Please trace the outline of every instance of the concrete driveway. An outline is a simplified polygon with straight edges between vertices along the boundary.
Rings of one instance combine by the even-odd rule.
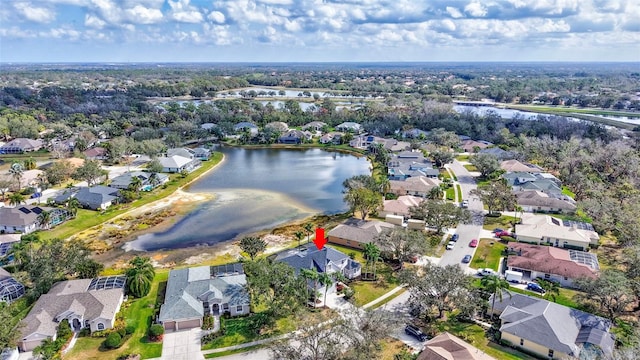
[[[166,360],[204,360],[204,357],[201,351],[201,340],[202,330],[198,328],[194,329],[165,333],[163,340],[163,346],[161,359]]]

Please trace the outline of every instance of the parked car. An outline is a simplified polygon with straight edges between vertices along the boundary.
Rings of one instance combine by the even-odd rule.
[[[450,240],[446,246],[446,250],[452,250],[454,247],[455,246],[455,242],[451,241]]]
[[[408,335],[412,336],[422,342],[426,341],[428,339],[427,335],[422,332],[418,327],[410,324],[408,324],[405,328],[405,333]]]
[[[42,193],[38,192],[36,192],[34,193],[29,197],[33,199],[35,198],[38,198],[42,196]]]
[[[528,282],[526,289],[532,291],[540,293],[544,293],[545,291],[539,284],[530,282],[529,284]]]
[[[467,200],[463,200],[461,204],[461,207],[464,208],[468,208],[469,204],[469,201]]]
[[[459,234],[455,233],[457,234],[453,234],[451,238],[451,242],[452,241],[456,242],[459,238]]]
[[[462,260],[463,263],[469,263],[471,260],[471,255],[465,255]]]
[[[506,236],[513,237],[513,234],[506,231],[498,231],[500,232],[495,232],[495,236],[498,237]]]
[[[479,269],[477,273],[480,276],[486,276],[493,275],[497,275],[495,271],[489,268],[481,268],[483,269]]]
[[[478,243],[478,240],[476,239],[472,239],[470,243],[469,244],[470,247],[477,247]]]
[[[496,228],[491,232],[496,233],[501,232],[506,231],[500,228]]]

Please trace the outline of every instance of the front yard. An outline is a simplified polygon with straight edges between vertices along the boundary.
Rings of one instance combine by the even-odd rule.
[[[508,246],[496,239],[484,238],[479,240],[479,244],[471,263],[471,267],[478,269],[483,268],[490,268],[497,271],[499,266],[499,260],[503,255],[503,251]]]
[[[484,219],[484,223],[483,228],[486,230],[492,230],[496,228],[500,228],[504,230],[508,230],[512,227],[512,223],[515,223],[516,218],[512,216],[503,215],[499,217],[495,217],[485,216]]]

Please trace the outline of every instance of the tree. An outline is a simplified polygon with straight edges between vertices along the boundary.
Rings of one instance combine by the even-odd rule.
[[[49,211],[42,211],[37,217],[37,222],[41,229],[42,228],[46,229],[49,227],[51,219],[51,215]]]
[[[78,201],[75,197],[71,197],[73,198],[68,199],[66,203],[66,209],[71,213],[73,217],[75,217],[77,213],[77,210],[80,206],[79,199]]]
[[[471,214],[468,210],[458,207],[451,203],[440,200],[425,200],[419,204],[410,208],[409,210],[412,218],[424,220],[426,224],[436,229],[437,233],[441,234],[444,228],[452,227],[460,222],[467,223],[471,221]]]
[[[319,274],[319,276],[318,280],[321,285],[325,287],[324,300],[323,304],[324,304],[325,309],[327,306],[326,301],[328,289],[329,289],[329,286],[333,284],[333,279],[331,275],[325,272]]]
[[[31,157],[28,158],[23,161],[23,166],[24,170],[31,170],[36,169],[37,165],[35,160]]]
[[[318,282],[320,278],[320,274],[314,266],[313,268],[309,269],[304,269],[304,268],[300,270],[300,276],[304,279],[306,280],[303,286],[308,289],[307,281],[313,281],[313,303],[315,307],[315,305],[317,301],[317,297],[318,293],[317,288]]]
[[[438,151],[431,152],[430,154],[434,161],[437,167],[440,168],[444,167],[444,165],[449,163],[453,161],[454,157],[454,154],[448,151],[436,150]]]
[[[298,241],[298,248],[301,248],[301,244],[300,243],[301,241],[304,237],[304,232],[299,230],[295,232],[294,235]]]
[[[105,172],[102,168],[100,164],[97,160],[86,160],[83,165],[77,168],[75,172],[72,176],[75,180],[81,180],[86,181],[89,187],[90,187],[96,184],[98,179],[104,176]]]
[[[429,192],[427,196],[428,199],[435,200],[442,200],[444,195],[444,193],[443,189],[439,186],[434,186]]]
[[[128,190],[134,192],[139,199],[140,196],[140,189],[142,185],[142,181],[139,177],[135,176],[133,177],[132,177],[131,181],[128,187]]]
[[[543,297],[548,300],[549,299],[551,299],[554,303],[556,300],[556,298],[559,294],[559,286],[557,282],[547,280],[543,279],[539,279],[538,283],[545,291],[545,293]]]
[[[477,154],[470,157],[469,162],[476,167],[481,174],[481,177],[486,179],[493,173],[500,169],[500,164],[496,156],[489,154]]]
[[[514,209],[516,204],[515,196],[512,192],[510,187],[502,180],[496,180],[486,185],[482,185],[475,189],[471,190],[470,194],[473,195],[478,196],[482,202],[486,205],[490,215],[496,210],[503,209]]]
[[[383,203],[383,198],[377,191],[373,191],[367,188],[357,188],[349,190],[345,195],[344,200],[350,205],[350,211],[355,214],[356,211],[360,213],[362,219],[365,220],[368,214],[379,208]]]
[[[310,243],[310,236],[313,232],[314,225],[312,224],[314,223],[307,222],[304,226],[304,230],[306,231],[307,235],[307,243]]]
[[[473,295],[472,286],[473,277],[465,274],[462,268],[455,264],[442,267],[428,263],[420,267],[405,270],[401,275],[401,281],[407,284],[410,294],[409,303],[411,307],[419,310],[420,312],[428,317],[433,308],[438,312],[438,318],[442,318],[445,311],[451,311],[462,306],[466,303],[480,303]]]
[[[256,307],[266,308],[265,313],[271,318],[277,318],[295,313],[300,308],[308,301],[308,290],[306,286],[306,281],[301,277],[296,276],[293,268],[286,264],[281,262],[271,262],[267,259],[259,259],[255,261],[246,262],[244,265],[245,272],[247,276],[248,287],[251,298],[252,306]]]
[[[601,272],[600,276],[595,279],[582,278],[575,281],[575,285],[585,293],[577,295],[585,301],[592,302],[601,309],[612,321],[616,320],[635,299],[631,281],[627,278],[623,272],[613,269],[606,269]]]
[[[6,199],[6,193],[8,192],[11,185],[11,181],[4,179],[0,179],[0,193],[2,196],[2,201],[3,203]]]
[[[72,176],[75,170],[68,161],[64,160],[60,160],[52,163],[52,165],[45,170],[45,175],[47,182],[51,184],[56,185],[61,183],[67,179]]]
[[[12,314],[12,309],[9,305],[4,302],[0,302],[0,349],[15,348],[17,342],[20,337],[20,332],[16,325],[16,314]]]
[[[137,256],[129,262],[129,266],[126,272],[128,292],[135,297],[140,298],[146,296],[149,292],[151,288],[151,284],[155,275],[155,271],[149,257],[141,257]]]
[[[502,302],[503,298],[503,293],[505,289],[511,298],[511,294],[508,290],[510,286],[508,282],[504,279],[502,279],[495,275],[489,275],[481,278],[481,286],[488,292],[493,294],[491,313],[493,315],[496,297]]]
[[[347,321],[341,318],[337,314],[327,315],[323,313],[318,313],[311,317],[303,319],[298,319],[298,323],[301,325],[291,338],[287,338],[273,342],[269,346],[271,353],[271,358],[275,360],[298,360],[302,359],[311,360],[338,360],[343,359],[342,353],[344,352],[344,339],[347,339],[343,325]]]
[[[105,145],[107,152],[108,157],[110,161],[116,163],[120,161],[124,155],[130,154],[134,147],[134,141],[132,138],[121,136],[112,139],[107,143]]]
[[[21,182],[24,172],[24,168],[22,164],[18,163],[13,163],[9,169],[9,173],[16,182],[16,186],[15,189],[16,191],[20,191],[21,187]]]
[[[162,172],[163,168],[163,167],[160,162],[157,158],[153,158],[146,166],[147,170],[153,174]]]
[[[247,253],[252,261],[254,260],[257,255],[265,250],[267,246],[266,242],[262,239],[258,237],[251,236],[242,238],[239,245],[242,250]]]
[[[381,253],[380,249],[373,243],[366,243],[363,248],[363,254],[366,261],[366,266],[370,269],[368,274],[373,274],[373,279],[376,279],[377,261],[379,260]]]
[[[13,206],[17,206],[25,202],[25,197],[21,194],[17,192],[13,192],[9,197],[9,204]]]
[[[400,227],[396,227],[390,230],[383,231],[374,238],[374,243],[382,249],[389,249],[393,256],[399,263],[401,269],[402,269],[405,261],[412,255],[425,253],[429,249],[429,244],[422,232]]]

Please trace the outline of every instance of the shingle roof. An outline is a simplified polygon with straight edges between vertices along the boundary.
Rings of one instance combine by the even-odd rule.
[[[223,304],[228,302],[229,306],[244,305],[249,305],[249,297],[246,287],[246,277],[243,273],[211,277],[215,270],[208,266],[200,266],[191,268],[172,270],[169,275],[164,303],[161,307],[159,318],[162,322],[169,321],[198,318],[204,315],[203,302]]]
[[[295,269],[297,275],[301,269],[311,269],[315,268],[319,273],[329,273],[338,272],[345,267],[359,267],[360,264],[352,260],[345,254],[330,247],[325,246],[320,250],[312,243],[304,245],[299,249],[286,250],[277,254],[274,261],[284,262]],[[345,265],[342,261],[346,261]]]
[[[163,157],[159,157],[158,159],[161,165],[165,168],[179,168],[184,166],[188,164],[192,161],[192,159],[184,157],[177,155],[173,155],[175,156]]]
[[[376,236],[386,229],[390,229],[394,228],[394,225],[385,222],[377,221],[367,221],[352,219],[337,226],[326,234],[328,235],[361,243],[368,243],[373,241]]]
[[[495,308],[501,315],[502,324],[500,331],[505,332],[554,350],[574,356],[578,356],[582,344],[587,341],[599,346],[606,354],[610,354],[613,349],[614,341],[613,336],[608,333],[611,326],[609,320],[587,313],[544,300],[534,298],[520,294],[514,293],[510,296],[505,294],[501,300],[496,297]]]
[[[541,206],[564,210],[575,211],[577,206],[573,203],[562,199],[558,197],[551,194],[545,193],[538,191],[518,191],[514,193],[516,197],[516,201],[518,205],[525,206]]]
[[[508,267],[514,267],[519,269],[530,270],[550,274],[554,274],[573,279],[582,277],[591,278],[597,278],[597,269],[593,269],[585,264],[580,264],[571,260],[569,250],[548,246],[534,245],[523,243],[512,243],[507,247],[518,254],[508,256],[507,263]]]
[[[384,200],[383,209],[386,212],[394,213],[398,213],[406,215],[409,214],[409,209],[414,206],[416,206],[421,203],[424,199],[423,198],[410,195],[403,195],[394,200]]]
[[[113,201],[118,198],[118,189],[99,185],[91,187],[81,187],[75,196],[79,203],[85,206],[92,208],[97,208],[105,204]]]
[[[477,348],[457,337],[447,332],[441,334],[426,342],[424,350],[418,355],[417,360],[494,360],[494,358],[486,354]]]
[[[33,224],[37,222],[38,215],[44,211],[49,211],[53,208],[39,206],[25,205],[21,205],[13,208],[5,207],[0,207],[0,225],[5,226],[25,226]]]
[[[560,239],[564,239],[581,242],[588,244],[598,240],[600,236],[594,231],[586,230],[571,226],[563,226],[562,221],[547,215],[542,216],[529,214],[523,214],[522,223],[516,225],[516,231],[517,236],[523,236],[535,238],[550,237]]]
[[[543,172],[540,168],[530,165],[524,164],[517,160],[508,160],[501,162],[500,166],[503,170],[511,172],[527,172],[536,173]]]
[[[426,177],[424,176],[419,176],[417,177],[410,177],[403,181],[393,180],[389,181],[391,190],[393,192],[404,191],[428,193],[432,188],[439,186],[441,180]]]
[[[1,148],[11,148],[15,147],[23,149],[29,149],[41,147],[43,146],[43,142],[41,140],[24,138],[16,138],[3,145]]]

